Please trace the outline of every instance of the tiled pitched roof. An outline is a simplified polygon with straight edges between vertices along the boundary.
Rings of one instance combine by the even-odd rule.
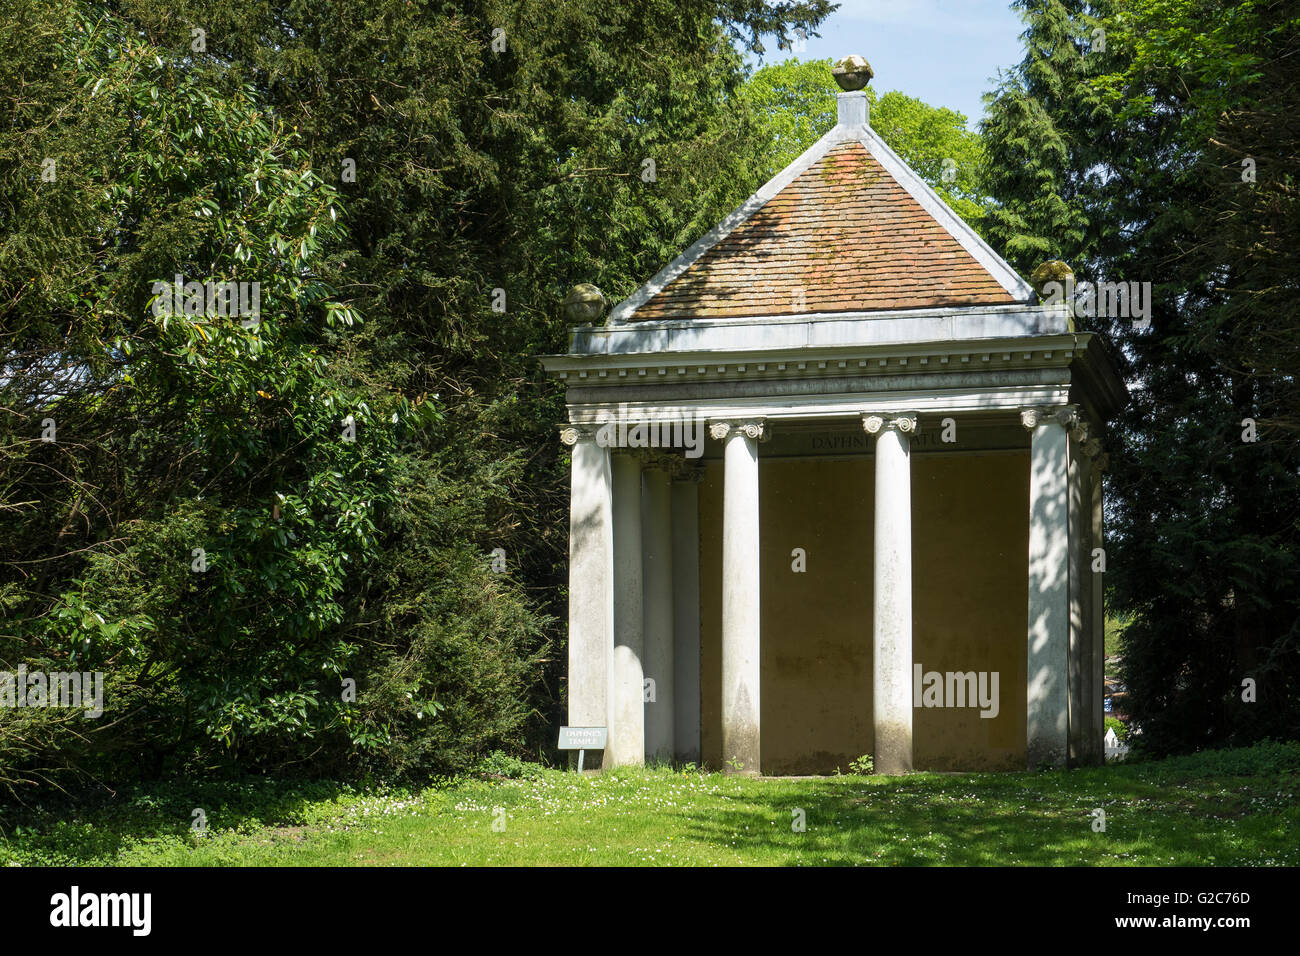
[[[843,142],[834,147],[635,311],[631,321],[705,317],[729,317],[983,305],[1011,304],[1017,301],[859,142]]]

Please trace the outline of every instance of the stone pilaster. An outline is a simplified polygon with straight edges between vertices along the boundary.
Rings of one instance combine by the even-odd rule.
[[[1091,438],[1082,446],[1089,465],[1089,479],[1085,487],[1084,506],[1088,540],[1083,557],[1086,587],[1085,600],[1088,611],[1086,622],[1087,637],[1085,658],[1087,705],[1085,715],[1088,725],[1087,749],[1084,756],[1087,763],[1104,764],[1104,725],[1105,625],[1104,584],[1105,572],[1094,568],[1094,549],[1104,549],[1102,476],[1109,462],[1099,439]]]
[[[1069,431],[1078,421],[1077,409],[1067,406],[1058,408],[1028,408],[1021,411],[1021,422],[1031,433],[1031,461],[1029,513],[1029,585],[1027,635],[1026,740],[1028,766],[1066,766],[1069,754],[1071,600],[1070,595],[1070,478]]]

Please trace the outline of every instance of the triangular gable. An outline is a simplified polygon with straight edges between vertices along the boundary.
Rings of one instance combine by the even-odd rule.
[[[612,312],[610,322],[874,311],[1024,303],[1033,295],[1030,287],[867,126],[837,126]]]

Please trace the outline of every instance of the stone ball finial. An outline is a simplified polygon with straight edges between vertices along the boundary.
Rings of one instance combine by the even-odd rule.
[[[579,283],[570,290],[563,301],[565,313],[569,320],[575,324],[593,323],[599,319],[609,304],[597,286],[590,283]]]
[[[1073,279],[1074,273],[1067,263],[1060,260],[1050,260],[1042,263],[1036,267],[1030,277],[1030,284],[1040,296],[1044,294],[1044,287],[1050,282],[1058,282],[1063,288],[1068,280]]]
[[[832,68],[832,74],[837,84],[845,93],[863,89],[873,77],[874,73],[869,63],[864,57],[857,55],[850,55],[842,58],[835,63]]]

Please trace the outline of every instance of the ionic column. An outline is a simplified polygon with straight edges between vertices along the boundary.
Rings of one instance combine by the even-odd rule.
[[[699,763],[701,759],[701,659],[698,502],[702,468],[682,467],[672,482],[673,560],[675,707],[675,757],[682,763]]]
[[[757,775],[760,769],[760,590],[758,441],[763,435],[765,424],[761,421],[715,422],[709,427],[713,439],[724,441],[724,487],[722,569],[722,733],[724,772]]]
[[[1108,465],[1108,456],[1102,452],[1100,442],[1094,439],[1086,449],[1091,458],[1091,484],[1089,496],[1089,517],[1091,529],[1089,553],[1086,557],[1090,574],[1090,652],[1088,666],[1091,672],[1088,691],[1090,699],[1092,763],[1104,763],[1104,694],[1105,652],[1104,571],[1093,570],[1092,549],[1104,549],[1103,504],[1102,476]]]
[[[1068,659],[1069,709],[1068,717],[1069,737],[1069,764],[1073,766],[1087,761],[1091,720],[1088,710],[1089,697],[1088,686],[1091,676],[1090,643],[1087,630],[1090,613],[1090,594],[1085,594],[1084,583],[1087,571],[1085,558],[1090,521],[1084,521],[1084,494],[1090,471],[1082,446],[1087,440],[1087,423],[1076,418],[1069,432],[1069,603],[1070,630]]]
[[[673,760],[675,715],[674,622],[672,513],[670,470],[674,463],[669,457],[648,454],[643,457],[642,540],[643,545],[645,649],[644,664],[647,692],[645,696],[645,753],[648,760],[669,763]]]
[[[1027,764],[1032,768],[1042,765],[1064,767],[1069,753],[1069,662],[1070,634],[1069,428],[1077,419],[1075,409],[1024,409],[1020,421],[1031,433],[1031,465],[1029,501],[1029,524],[1026,719]]]
[[[890,418],[878,413],[863,416],[864,431],[876,437],[875,472],[873,592],[873,694],[874,766],[877,773],[899,773],[913,768],[912,581],[910,466],[909,435],[917,429],[917,415],[891,413]]]
[[[614,632],[611,711],[608,738],[614,766],[643,764],[645,755],[643,683],[644,630],[641,507],[641,466],[635,455],[621,452],[611,454],[613,475]]]
[[[569,425],[561,430],[561,439],[571,450],[570,553],[569,563],[568,720],[569,726],[608,726],[613,649],[613,549],[612,480],[609,450],[596,443],[594,427]],[[602,766],[612,766],[610,749],[603,752]]]

